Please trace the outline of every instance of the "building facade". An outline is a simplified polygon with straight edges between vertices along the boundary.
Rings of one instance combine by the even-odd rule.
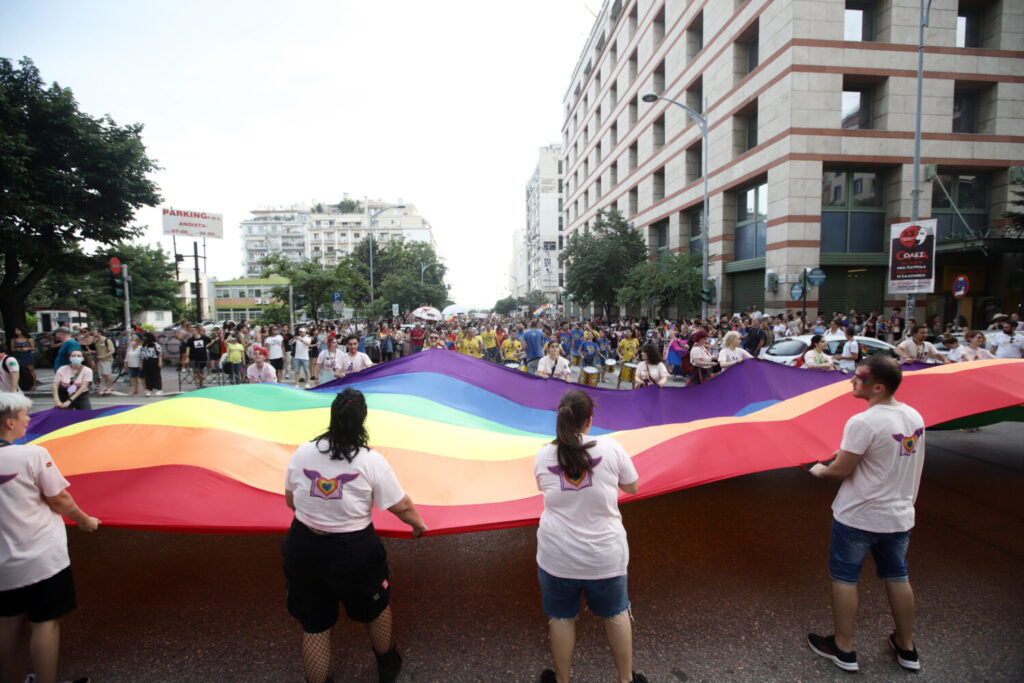
[[[262,278],[244,278],[211,283],[214,297],[214,320],[219,323],[229,320],[237,322],[248,320],[259,320],[263,315],[264,310],[271,305],[288,305],[288,301],[279,301],[273,298],[271,291],[273,287],[288,284],[288,280],[280,276],[270,276]]]
[[[512,259],[509,265],[509,278],[508,287],[511,297],[525,297],[529,290],[528,254],[525,229],[512,231]]]
[[[561,292],[564,275],[559,259],[564,244],[563,240],[562,193],[563,188],[562,169],[562,145],[551,145],[539,148],[538,163],[526,187],[526,220],[525,239],[527,270],[527,292],[542,291],[551,303],[561,303]]]
[[[911,219],[920,0],[607,0],[573,73],[564,101],[565,233],[585,230],[600,209],[616,208],[645,235],[653,258],[659,250],[700,251],[703,243],[702,206],[704,172],[709,180],[708,255],[720,314],[754,307],[776,312],[801,306],[789,294],[805,268],[823,267],[827,281],[808,292],[808,312],[864,311],[902,304],[904,297],[887,292],[889,225]],[[1024,279],[1024,240],[1007,230],[1005,217],[1024,157],[1024,3],[1007,0],[934,0],[925,39],[919,218],[937,217],[939,224],[935,291],[917,296],[915,304],[951,320],[954,304],[949,288],[958,273],[971,274],[971,291],[962,311],[973,325],[1020,305]],[[708,169],[704,169],[704,136],[684,109],[662,99],[646,104],[640,98],[649,91],[703,112],[708,123]]]
[[[301,261],[307,253],[307,230],[311,213],[307,207],[294,207],[290,209],[260,209],[251,211],[252,217],[241,222],[243,261],[243,272],[246,277],[261,277],[264,269],[260,262],[264,257],[277,252],[294,261]]]

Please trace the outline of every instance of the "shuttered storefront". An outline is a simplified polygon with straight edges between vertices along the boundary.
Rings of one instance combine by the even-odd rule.
[[[828,316],[835,312],[847,313],[852,308],[864,315],[874,309],[881,311],[884,305],[886,281],[886,267],[833,266],[824,268],[827,279],[818,292],[818,310],[821,315]]]
[[[757,305],[759,310],[764,310],[765,294],[764,284],[765,270],[756,270],[736,273],[729,275],[732,279],[732,308],[722,311],[723,314],[742,313],[752,306]]]

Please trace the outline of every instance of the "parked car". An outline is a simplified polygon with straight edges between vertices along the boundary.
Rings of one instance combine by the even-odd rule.
[[[798,336],[776,339],[770,346],[761,350],[759,358],[768,361],[795,367],[803,366],[803,357],[810,347],[810,341],[813,335],[800,335]],[[896,358],[897,356],[894,346],[884,341],[869,337],[855,336],[854,340],[858,343],[860,350],[860,359],[878,353],[884,353]],[[826,336],[827,354],[835,356],[840,354],[846,341],[845,336]]]
[[[984,348],[992,352],[992,344],[993,338],[1001,332],[1001,330],[981,330],[985,338]],[[934,343],[937,351],[944,356],[948,356],[950,349],[943,345],[940,339]],[[954,335],[961,347],[966,346],[965,334],[961,332]]]

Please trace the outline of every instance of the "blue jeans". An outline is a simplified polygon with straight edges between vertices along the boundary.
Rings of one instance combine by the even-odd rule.
[[[538,566],[538,575],[542,596],[542,608],[551,619],[572,619],[579,613],[581,593],[585,595],[589,609],[599,617],[608,618],[625,612],[630,606],[627,588],[627,575],[594,580],[561,578],[553,576]]]
[[[861,530],[842,524],[833,518],[830,548],[829,569],[832,580],[838,583],[853,585],[857,584],[864,559],[869,551],[873,554],[879,578],[886,581],[905,582],[909,580],[905,556],[909,545],[910,530],[890,533],[880,533]]]

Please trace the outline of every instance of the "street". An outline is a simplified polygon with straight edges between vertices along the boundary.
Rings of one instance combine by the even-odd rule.
[[[830,632],[829,587],[826,566],[831,501],[836,487],[792,468],[741,477],[624,505],[623,514],[631,546],[630,589],[635,621],[635,668],[656,681],[844,680],[847,675],[809,651],[804,639],[807,631]],[[302,681],[298,626],[285,611],[278,535],[229,536],[173,534],[107,529],[88,535],[69,528],[72,564],[79,593],[79,609],[64,620],[61,677],[92,676],[94,681]],[[977,433],[929,432],[926,463],[909,557],[911,578],[918,598],[917,644],[924,665],[919,680],[1010,681],[1024,676],[1024,585],[1024,527],[1019,502],[1024,491],[1019,445],[1024,439],[1024,424],[996,424]],[[536,577],[534,527],[414,540],[385,539],[393,571],[393,607],[407,681],[532,681],[550,663]],[[876,680],[906,680],[885,643],[892,624],[871,560],[865,564],[855,638],[862,672]],[[335,681],[375,681],[375,666],[363,628],[342,618],[335,630]],[[585,611],[579,622],[574,681],[612,680],[613,667],[597,619]]]

